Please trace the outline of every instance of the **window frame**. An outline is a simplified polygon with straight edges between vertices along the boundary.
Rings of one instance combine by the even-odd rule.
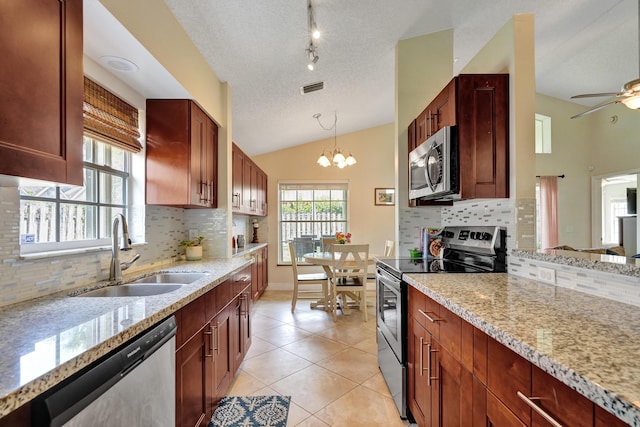
[[[132,153],[86,133],[83,136],[83,144],[91,142],[91,161],[86,161],[86,153],[83,165],[83,177],[87,170],[95,171],[95,182],[92,191],[96,193],[95,201],[75,200],[68,200],[61,197],[62,188],[67,186],[59,184],[48,186],[55,191],[55,197],[28,196],[19,194],[19,203],[26,200],[50,203],[54,204],[56,212],[55,236],[56,242],[27,243],[20,241],[20,255],[43,254],[51,252],[61,252],[80,249],[102,249],[111,245],[111,227],[107,225],[104,230],[104,236],[101,232],[102,216],[102,209],[106,208],[120,210],[126,217],[129,210],[131,193],[130,189],[132,177]],[[61,206],[66,204],[95,207],[96,213],[94,224],[97,239],[87,239],[60,241],[61,225]],[[103,175],[118,177],[123,180],[121,199],[123,203],[102,202],[99,194],[105,194],[101,184]],[[119,170],[107,165],[96,163],[98,160],[96,156],[98,143],[109,147],[108,153],[110,157],[112,149],[121,149],[124,154],[124,160],[123,170]],[[84,182],[85,189],[89,192]]]
[[[324,191],[329,190],[338,190],[344,192],[344,199],[340,202],[345,204],[344,220],[333,221],[329,220],[287,221],[289,223],[296,223],[300,222],[311,223],[344,223],[344,228],[338,231],[348,232],[349,222],[349,182],[344,180],[336,181],[309,181],[293,180],[291,181],[282,181],[278,182],[278,265],[291,265],[291,261],[284,258],[286,253],[288,258],[288,240],[283,240],[283,218],[282,205],[283,201],[282,197],[283,191],[287,190],[286,186],[291,186],[310,187],[304,190]],[[315,193],[312,202],[316,204]],[[288,190],[293,190],[293,188],[289,188]],[[319,238],[322,236],[315,236]]]

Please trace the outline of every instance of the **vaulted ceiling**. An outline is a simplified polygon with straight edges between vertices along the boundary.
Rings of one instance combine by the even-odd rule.
[[[317,43],[319,59],[315,71],[308,71],[306,50],[308,44],[306,0],[164,0],[220,79],[229,83],[233,92],[233,140],[251,156],[328,137],[312,116],[320,112],[330,125],[335,110],[338,117],[338,135],[392,122],[394,118],[394,49],[399,40],[452,28],[454,32],[454,74],[458,73],[483,45],[516,13],[535,13],[536,83],[538,92],[567,100],[574,94],[597,92],[616,92],[625,82],[638,78],[638,6],[635,0],[394,0],[312,0],[316,22],[323,35]],[[126,57],[126,43],[115,43],[109,47],[85,25],[86,53],[91,57],[112,54]],[[163,88],[148,84],[155,81],[139,76],[139,82],[129,83],[147,97],[170,96],[156,93]],[[301,95],[299,87],[319,81],[325,82],[325,90]],[[602,98],[582,100],[585,106],[594,104]],[[89,13],[97,13],[100,7],[89,8]],[[97,0],[85,0],[85,4],[97,3]]]

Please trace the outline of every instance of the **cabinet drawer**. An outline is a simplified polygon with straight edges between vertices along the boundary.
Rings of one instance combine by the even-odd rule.
[[[488,389],[494,393],[519,419],[528,425],[531,417],[531,409],[525,402],[518,397],[517,392],[519,391],[527,396],[531,396],[531,363],[503,345],[488,337],[488,374],[487,383]]]
[[[233,276],[233,284],[232,297],[234,298],[242,292],[247,286],[251,285],[252,273],[252,266],[249,266],[244,269],[238,273]]]
[[[409,309],[410,315],[436,339],[438,339],[440,335],[440,304],[439,304],[416,289],[412,287],[409,287]]]
[[[232,279],[228,279],[214,288],[215,293],[216,313],[218,313],[230,302],[232,298],[232,294],[233,286]]]
[[[533,400],[544,412],[563,425],[581,427],[593,426],[593,418],[594,404],[586,398],[535,366],[532,366],[532,395],[540,399]],[[531,427],[545,427],[549,425],[547,421],[534,410],[532,413]]]
[[[203,295],[182,308],[180,314],[178,326],[177,341],[176,346],[177,348],[188,341],[197,331],[199,331],[206,322],[205,317],[205,296]]]
[[[494,427],[527,427],[527,424],[524,423],[509,410],[491,391],[487,391],[486,396],[486,411],[487,425]]]
[[[458,316],[444,307],[440,307],[439,316],[441,320],[439,323],[440,327],[440,332],[439,341],[442,347],[448,350],[455,359],[459,361],[461,356],[461,335],[462,319]]]

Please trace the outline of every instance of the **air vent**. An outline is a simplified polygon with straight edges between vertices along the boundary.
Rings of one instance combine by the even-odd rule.
[[[301,87],[300,89],[302,95],[306,94],[324,89],[324,82],[316,82],[318,83],[314,83]]]

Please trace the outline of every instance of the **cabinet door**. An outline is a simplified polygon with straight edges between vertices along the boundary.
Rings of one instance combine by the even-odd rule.
[[[243,201],[243,177],[244,155],[234,143],[232,151],[232,207],[233,211],[238,212],[241,210]]]
[[[252,328],[251,325],[251,312],[252,308],[251,289],[250,287],[247,287],[244,292],[240,295],[241,301],[240,300],[241,305],[240,309],[242,332],[242,353],[244,358],[249,350],[251,343]]]
[[[434,133],[446,126],[452,126],[456,125],[456,109],[455,100],[457,79],[452,79],[448,85],[437,95],[430,105],[431,118],[430,122],[432,131]]]
[[[255,254],[255,267],[252,271],[251,284],[251,294],[254,301],[258,299],[261,293],[262,289],[261,282],[263,279],[263,250],[258,250]]]
[[[460,184],[463,198],[488,198],[509,197],[508,184],[509,179],[508,156],[508,75],[461,75],[458,79],[457,112],[459,149],[460,157]]]
[[[218,127],[207,115],[206,120],[206,136],[205,141],[207,145],[207,172],[206,176],[207,184],[207,189],[208,207],[217,208],[217,203],[218,163]]]
[[[251,204],[252,190],[251,186],[252,180],[256,178],[253,176],[254,167],[252,163],[246,156],[243,164],[243,186],[242,191],[243,195],[242,200],[242,212],[248,213],[252,213],[252,202]]]
[[[432,337],[416,320],[410,317],[409,322],[408,364],[408,394],[407,398],[409,409],[415,419],[418,426],[432,426],[434,421],[437,420],[438,409],[438,405],[433,402],[437,393],[433,393],[432,388],[433,382],[429,380],[429,376],[431,369],[429,363],[433,354],[428,351],[432,349]]]
[[[232,360],[232,327],[230,317],[232,304],[230,304],[211,321],[212,326],[214,343],[213,353],[214,361],[213,365],[215,370],[213,392],[214,405],[217,405],[220,399],[224,396],[231,381],[233,365]]]
[[[473,378],[471,372],[464,369],[459,361],[447,350],[436,342],[434,348],[437,354],[431,358],[437,361],[436,368],[436,377],[434,380],[438,386],[438,400],[440,404],[440,415],[439,424],[433,424],[445,427],[464,427],[473,425],[472,417],[473,413]]]
[[[39,179],[77,185],[83,185],[82,145],[83,141],[83,45],[82,41],[83,21],[82,0],[23,0],[2,2],[2,24],[0,28],[0,72],[1,78],[0,87],[0,174]]]
[[[416,140],[415,142],[417,146],[423,143],[427,139],[430,134],[428,134],[428,128],[427,121],[428,111],[424,110],[416,119]]]
[[[208,206],[208,179],[210,163],[208,158],[214,154],[209,152],[211,148],[207,142],[207,116],[193,103],[191,103],[190,110],[190,170],[189,197],[191,204],[204,206]]]
[[[238,368],[243,358],[243,350],[242,348],[244,340],[243,331],[242,300],[240,296],[235,298],[230,307],[231,311],[230,326],[232,338],[231,342],[232,376]]]
[[[411,151],[415,149],[417,145],[416,140],[416,120],[415,120],[410,123],[410,124],[407,131],[408,135],[407,134],[408,147],[407,154],[411,153]]]
[[[210,413],[208,397],[210,390],[207,380],[210,376],[211,364],[204,359],[207,349],[205,336],[203,328],[198,333],[186,342],[176,353],[176,426],[187,427],[205,426],[208,421],[206,416]]]
[[[250,172],[251,178],[249,188],[250,186],[250,191],[249,210],[251,214],[258,214],[258,206],[259,178],[259,170],[255,164],[251,163],[251,168]]]
[[[554,420],[563,425],[581,427],[589,427],[593,426],[593,421],[594,403],[535,366],[532,366],[532,396],[537,397],[532,403],[536,405]],[[532,412],[531,427],[546,427],[550,424],[540,415],[534,410]]]

